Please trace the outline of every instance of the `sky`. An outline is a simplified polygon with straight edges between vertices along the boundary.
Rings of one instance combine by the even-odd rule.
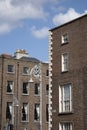
[[[6,54],[10,54],[13,56],[16,50],[19,49],[24,49],[28,52],[30,57],[33,57],[45,62],[49,61],[49,30],[58,26],[69,21],[81,16],[85,14],[87,14],[87,0],[0,0],[0,55],[4,53]]]

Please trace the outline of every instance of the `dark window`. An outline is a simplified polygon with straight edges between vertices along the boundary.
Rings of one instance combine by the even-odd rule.
[[[28,104],[27,103],[23,103],[22,110],[22,121],[27,121],[28,119]]]
[[[48,123],[49,119],[49,111],[48,110],[49,106],[50,105],[46,104],[46,120]]]
[[[49,86],[50,85],[46,84],[46,95],[49,95]]]
[[[28,94],[28,82],[24,82],[23,85],[23,94]]]
[[[40,95],[40,85],[41,84],[37,83],[35,85],[35,95]]]
[[[8,93],[12,93],[13,89],[13,81],[7,81],[7,91]]]
[[[49,70],[47,68],[46,72],[46,76],[49,76]]]
[[[8,102],[7,101],[6,112],[6,119],[7,119],[11,120],[12,118],[12,103]]]
[[[40,119],[40,104],[35,104],[34,113],[34,120],[39,121]]]
[[[8,72],[13,72],[13,65],[8,65]]]

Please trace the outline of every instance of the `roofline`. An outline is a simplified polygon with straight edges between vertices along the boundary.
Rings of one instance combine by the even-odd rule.
[[[52,31],[56,29],[64,26],[71,23],[83,18],[83,17],[87,17],[87,12],[86,14],[79,16],[79,17],[68,22],[58,26],[51,29],[48,31]]]

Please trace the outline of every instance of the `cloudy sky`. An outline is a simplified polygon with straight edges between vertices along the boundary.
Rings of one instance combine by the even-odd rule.
[[[9,54],[14,55],[14,52],[18,49],[24,49],[28,52],[30,57],[35,57],[43,61],[48,61],[48,51],[49,33],[49,29],[53,28],[69,21],[78,17],[82,15],[87,14],[87,0],[0,0],[0,54],[5,53]]]

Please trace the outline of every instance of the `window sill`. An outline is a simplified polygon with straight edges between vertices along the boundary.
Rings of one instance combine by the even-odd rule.
[[[15,74],[15,72],[6,72],[9,74]]]
[[[73,114],[72,110],[71,112],[61,112],[57,114],[59,115],[68,115]]]
[[[23,96],[29,96],[29,94],[26,94],[22,93]]]
[[[70,42],[68,41],[66,42],[61,43],[62,46],[68,44]]]
[[[20,122],[25,123],[30,122],[28,121],[22,121]]]
[[[61,72],[62,74],[65,73],[69,72],[69,70],[66,70]]]

